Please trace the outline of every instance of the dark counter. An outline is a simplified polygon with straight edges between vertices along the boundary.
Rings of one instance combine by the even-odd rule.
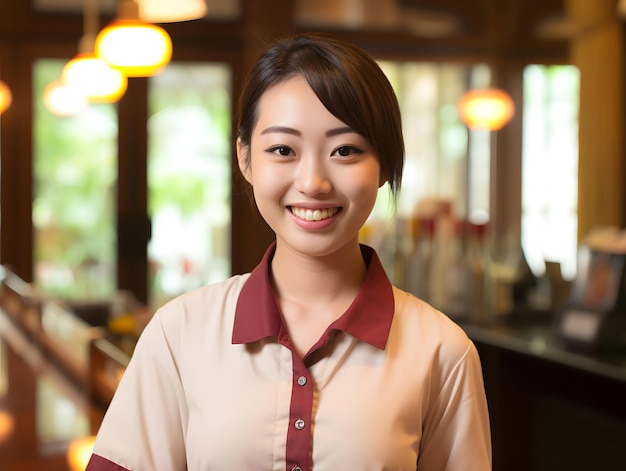
[[[586,352],[569,349],[555,334],[551,315],[542,315],[517,315],[490,325],[460,324],[476,344],[481,357],[492,426],[494,471],[585,471],[626,469],[626,351],[604,351]]]

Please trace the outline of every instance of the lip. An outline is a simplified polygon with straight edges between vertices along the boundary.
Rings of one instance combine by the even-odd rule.
[[[330,225],[337,219],[337,215],[342,212],[342,207],[334,205],[321,205],[300,204],[296,205],[291,205],[287,207],[290,215],[296,224],[300,227],[309,230],[318,230],[326,228]],[[308,218],[302,217],[304,210],[308,212]],[[298,215],[294,214],[293,208],[297,208]],[[329,210],[333,215],[328,215]],[[321,219],[315,219],[320,217],[324,217]]]

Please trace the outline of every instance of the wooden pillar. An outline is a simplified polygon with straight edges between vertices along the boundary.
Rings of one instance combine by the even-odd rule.
[[[118,154],[118,179],[116,187],[117,205],[117,247],[118,257],[117,273],[118,289],[132,292],[137,299],[144,304],[148,304],[148,263],[147,247],[150,237],[150,222],[147,217],[148,212],[147,147],[148,93],[148,80],[144,78],[133,78],[129,82],[127,91],[118,104],[119,115]]]
[[[233,159],[232,234],[232,270],[234,274],[249,272],[260,260],[266,248],[274,238],[274,234],[260,216],[248,192],[244,191],[245,186],[240,177],[236,159]],[[242,42],[241,67],[242,73],[246,74],[256,61],[259,55],[272,40],[289,35],[294,32],[294,2],[287,0],[242,0],[241,5]],[[233,100],[235,105],[238,98],[242,77],[236,77],[234,81]]]
[[[578,210],[578,235],[580,241],[593,227],[603,226],[625,227],[625,187],[626,167],[624,149],[624,38],[623,25],[616,12],[617,0],[566,0],[565,4],[575,32],[571,44],[571,60],[580,70],[579,153]]]
[[[489,233],[490,243],[497,249],[508,240],[520,240],[522,205],[521,197],[522,187],[522,172],[523,76],[525,63],[510,52],[515,51],[518,38],[521,33],[520,12],[520,2],[504,2],[495,0],[491,2],[491,8],[485,14],[487,29],[485,33],[492,52],[489,64],[491,72],[491,86],[502,89],[509,94],[516,105],[515,114],[509,123],[499,130],[491,132],[489,206],[490,206]]]
[[[33,248],[32,199],[33,194],[31,129],[32,115],[31,71],[30,62],[24,57],[22,44],[18,41],[0,42],[0,58],[2,78],[12,90],[13,98],[13,105],[0,116],[0,205],[2,217],[0,224],[0,263],[8,265],[21,277],[29,282],[33,280]]]

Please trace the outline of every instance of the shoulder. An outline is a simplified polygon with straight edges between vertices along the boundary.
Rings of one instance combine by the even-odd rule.
[[[231,277],[223,281],[201,287],[176,297],[166,303],[158,309],[144,331],[142,337],[158,334],[174,341],[184,336],[188,342],[197,335],[205,335],[211,332],[216,333],[223,330],[232,329],[232,320],[239,295],[249,275],[245,274]]]
[[[234,308],[236,304],[242,288],[250,274],[236,275],[222,281],[201,287],[178,296],[168,302],[158,309],[157,314],[162,317],[167,316],[198,316],[209,313],[224,312]]]
[[[439,363],[443,367],[452,368],[467,357],[473,358],[475,347],[463,329],[455,322],[443,313],[424,301],[411,294],[393,287],[395,305],[394,320],[390,337],[390,341],[395,337],[396,341],[417,355],[429,357],[431,361]]]

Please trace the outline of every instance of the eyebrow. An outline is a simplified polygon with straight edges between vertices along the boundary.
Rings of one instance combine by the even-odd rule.
[[[282,133],[289,134],[297,136],[301,136],[303,134],[301,132],[293,128],[282,126],[270,126],[261,132],[262,135],[266,134],[275,133]],[[350,133],[356,133],[353,129],[347,126],[331,129],[326,132],[326,137],[331,137],[343,134]]]

